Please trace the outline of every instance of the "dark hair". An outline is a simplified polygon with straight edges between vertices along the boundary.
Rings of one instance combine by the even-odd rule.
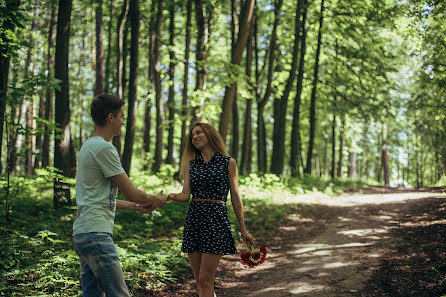
[[[92,118],[96,125],[100,126],[104,126],[106,123],[107,117],[111,112],[115,117],[118,113],[125,102],[117,96],[107,94],[103,94],[98,96],[92,101],[91,106],[91,114]]]

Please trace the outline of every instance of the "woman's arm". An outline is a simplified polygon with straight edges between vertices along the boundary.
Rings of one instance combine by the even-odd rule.
[[[184,202],[188,202],[190,198],[191,191],[190,184],[190,166],[189,162],[186,166],[184,174],[184,180],[182,192],[178,193],[171,193],[167,195],[167,200],[169,201]]]
[[[238,182],[238,172],[236,163],[235,159],[232,158],[229,160],[228,171],[229,182],[231,195],[231,200],[233,207],[235,213],[239,224],[242,237],[246,244],[250,243],[254,245],[253,241],[253,237],[247,232],[244,219],[243,204],[239,193]]]

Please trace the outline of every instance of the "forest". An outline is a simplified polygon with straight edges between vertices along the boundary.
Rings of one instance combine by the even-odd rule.
[[[229,154],[237,161],[242,192],[245,191],[247,220],[258,236],[282,221],[290,209],[273,207],[287,197],[316,192],[334,195],[366,185],[406,188],[440,187],[446,185],[446,3],[438,0],[122,0],[0,0],[0,110],[1,258],[0,294],[7,297],[44,291],[54,297],[79,295],[77,258],[70,246],[70,229],[76,213],[74,188],[78,153],[82,145],[93,133],[95,127],[90,115],[90,103],[94,97],[106,93],[124,98],[125,122],[121,136],[113,139],[125,170],[135,184],[152,193],[179,188],[179,165],[189,127],[196,121],[206,122],[217,128],[226,144]],[[130,286],[137,297],[143,280],[149,282],[151,289],[160,287],[166,280],[176,282],[187,269],[186,257],[179,255],[181,225],[184,219],[185,205],[175,205],[146,217],[125,213],[117,214],[117,241],[126,255],[123,265],[129,272]],[[266,221],[255,216],[259,208],[271,209]],[[148,244],[140,234],[147,229],[153,237]],[[37,268],[33,266],[37,254],[44,258]],[[135,234],[126,234],[126,229],[135,229]],[[166,238],[175,238],[172,244],[167,244]]]

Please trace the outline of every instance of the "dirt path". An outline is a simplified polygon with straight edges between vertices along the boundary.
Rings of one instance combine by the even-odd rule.
[[[446,194],[411,192],[410,193],[356,194],[338,197],[316,196],[310,197],[306,196],[292,202],[304,202],[308,204],[289,217],[287,223],[258,239],[268,247],[269,253],[265,263],[255,268],[246,268],[240,264],[238,256],[225,256],[216,278],[216,293],[218,297],[253,296],[259,297],[302,296],[365,296],[361,292],[377,267],[383,255],[393,250],[400,240],[391,235],[392,230],[399,227],[399,220],[411,209],[428,200],[446,201]]]

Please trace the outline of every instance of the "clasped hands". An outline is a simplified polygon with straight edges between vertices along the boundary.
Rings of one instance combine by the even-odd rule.
[[[161,195],[163,194],[163,190],[161,190],[155,197],[154,195],[156,201],[154,203],[153,199],[148,199],[146,203],[144,203],[140,204],[140,208],[139,208],[138,212],[143,213],[150,213],[156,209],[157,208],[158,208],[162,209],[165,205],[167,202],[167,196],[165,195]]]

